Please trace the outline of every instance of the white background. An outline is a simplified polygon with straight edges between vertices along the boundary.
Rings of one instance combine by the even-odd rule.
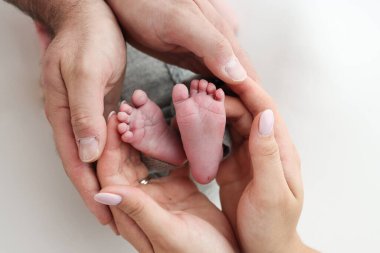
[[[380,2],[376,0],[310,0],[306,1],[286,0],[245,1],[240,0],[232,3],[239,14],[241,22],[240,39],[256,67],[265,87],[276,100],[287,122],[302,159],[306,199],[298,231],[305,242],[325,252],[380,252],[380,182],[380,98]],[[39,48],[31,21],[15,9],[0,1],[0,215],[0,253],[38,252],[116,252],[133,252],[126,242],[113,236],[109,230],[100,226],[87,210],[63,170],[54,147],[50,127],[45,119],[42,107],[42,98],[39,88]]]

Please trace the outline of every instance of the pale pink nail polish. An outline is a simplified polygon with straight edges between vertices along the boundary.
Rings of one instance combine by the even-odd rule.
[[[272,110],[268,109],[268,110],[263,111],[260,117],[259,124],[259,134],[262,136],[267,136],[271,135],[273,131],[274,121],[274,115]]]
[[[113,206],[117,205],[122,201],[122,197],[120,195],[109,193],[99,193],[94,196],[94,200],[102,204]]]

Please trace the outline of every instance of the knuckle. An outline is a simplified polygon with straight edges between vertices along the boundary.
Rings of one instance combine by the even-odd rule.
[[[177,43],[177,38],[181,34],[177,33],[183,29],[178,29],[181,25],[181,15],[183,15],[183,11],[176,11],[172,10],[174,11],[168,11],[168,14],[167,14],[163,24],[161,27],[157,29],[160,38],[168,43]]]
[[[51,73],[54,73],[54,69],[57,68],[57,65],[55,61],[54,61],[50,58],[46,59],[45,59],[42,65],[42,69],[40,79],[40,84],[43,89],[47,89],[50,83],[54,83],[54,78],[57,78]]]
[[[128,215],[129,215],[135,219],[137,219],[143,214],[144,210],[145,207],[144,207],[143,203],[139,202],[137,202],[133,204],[135,205],[130,205],[127,209]]]
[[[53,113],[52,112],[45,104],[45,110],[44,108],[45,115],[50,124],[52,124]]]
[[[214,43],[214,47],[217,52],[223,52],[227,50],[228,48],[228,43],[227,39],[223,36],[218,36],[215,41]]]
[[[260,142],[257,146],[255,150],[256,154],[257,154],[262,157],[273,158],[275,158],[279,156],[279,149],[277,145],[273,141],[269,140],[264,140],[266,141]]]
[[[228,34],[230,32],[231,28],[231,26],[223,19],[218,19],[215,23],[215,27],[223,34]]]
[[[213,39],[211,46],[213,54],[217,61],[223,63],[233,55],[233,52],[228,40],[222,35],[218,33],[217,33],[212,37],[214,37],[214,41]]]
[[[183,33],[184,29],[190,29],[191,27],[189,24],[188,20],[193,20],[199,18],[199,11],[194,4],[193,1],[184,0],[180,0],[172,4],[167,5],[163,14],[163,22],[155,24],[157,28],[156,29],[158,34],[161,39],[168,43],[177,43],[179,38],[181,38]],[[183,17],[187,17],[186,19]]]
[[[72,113],[71,119],[71,123],[74,130],[77,135],[82,135],[82,134],[91,132],[93,129],[92,125],[93,127],[94,120],[92,116],[89,116],[89,113],[86,113],[82,111],[83,112],[80,112]]]
[[[96,76],[96,71],[94,71],[94,65],[88,60],[81,59],[77,64],[76,64],[72,71],[72,73],[74,80],[78,80],[83,79],[88,80],[94,78],[95,74]]]
[[[47,119],[50,124],[54,126],[57,122],[58,116],[62,116],[64,112],[62,108],[56,106],[51,104],[49,101],[51,101],[50,100],[49,96],[48,98],[45,98],[44,112]]]

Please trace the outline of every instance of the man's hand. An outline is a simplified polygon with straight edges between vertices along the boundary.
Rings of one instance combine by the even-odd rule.
[[[212,73],[219,78],[230,84],[239,83],[245,80],[248,72],[250,76],[254,75],[253,69],[250,65],[248,60],[238,43],[232,27],[225,20],[208,0],[147,0],[143,1],[125,0],[106,0],[116,15],[125,31],[127,41],[139,49],[153,56],[170,63],[192,70],[197,73],[208,74]]]
[[[78,6],[82,11],[78,12],[78,16],[74,15],[62,25],[49,45],[43,57],[42,84],[45,96],[45,108],[47,117],[53,128],[56,144],[66,172],[80,193],[88,207],[97,217],[102,224],[107,224],[113,219],[107,208],[93,201],[93,196],[99,189],[98,180],[93,170],[88,163],[97,160],[103,150],[106,140],[106,123],[103,116],[105,96],[115,89],[119,89],[123,80],[126,62],[125,43],[116,20],[106,4],[102,1],[94,1],[83,7],[84,2]]]
[[[126,61],[125,43],[117,22],[111,10],[102,0],[81,1],[75,0],[56,0],[46,1],[8,0],[37,20],[37,29],[43,50],[42,69],[42,86],[44,93],[46,115],[53,128],[56,145],[66,172],[80,193],[89,209],[94,213],[102,224],[107,224],[112,221],[112,217],[108,209],[93,200],[93,195],[99,191],[99,186],[97,178],[91,166],[86,163],[96,161],[103,150],[106,140],[106,124],[103,114],[106,106],[109,111],[112,106],[116,106],[122,81],[124,76]]]

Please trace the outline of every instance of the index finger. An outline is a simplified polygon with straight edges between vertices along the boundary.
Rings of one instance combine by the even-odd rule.
[[[255,117],[262,111],[269,109],[273,111],[276,122],[274,129],[275,137],[279,146],[281,160],[284,170],[285,177],[290,189],[295,197],[302,199],[303,195],[303,189],[300,168],[300,160],[296,149],[292,141],[284,121],[280,115],[276,106],[272,99],[257,82],[250,78],[246,78],[248,79],[240,85],[229,86],[240,98],[250,112]]]
[[[226,113],[227,123],[231,125],[234,130],[236,130],[239,135],[244,138],[248,138],[249,136],[252,123],[253,119],[252,115],[246,108],[242,103],[239,98],[232,97],[230,96],[226,96],[225,99],[225,109]]]

